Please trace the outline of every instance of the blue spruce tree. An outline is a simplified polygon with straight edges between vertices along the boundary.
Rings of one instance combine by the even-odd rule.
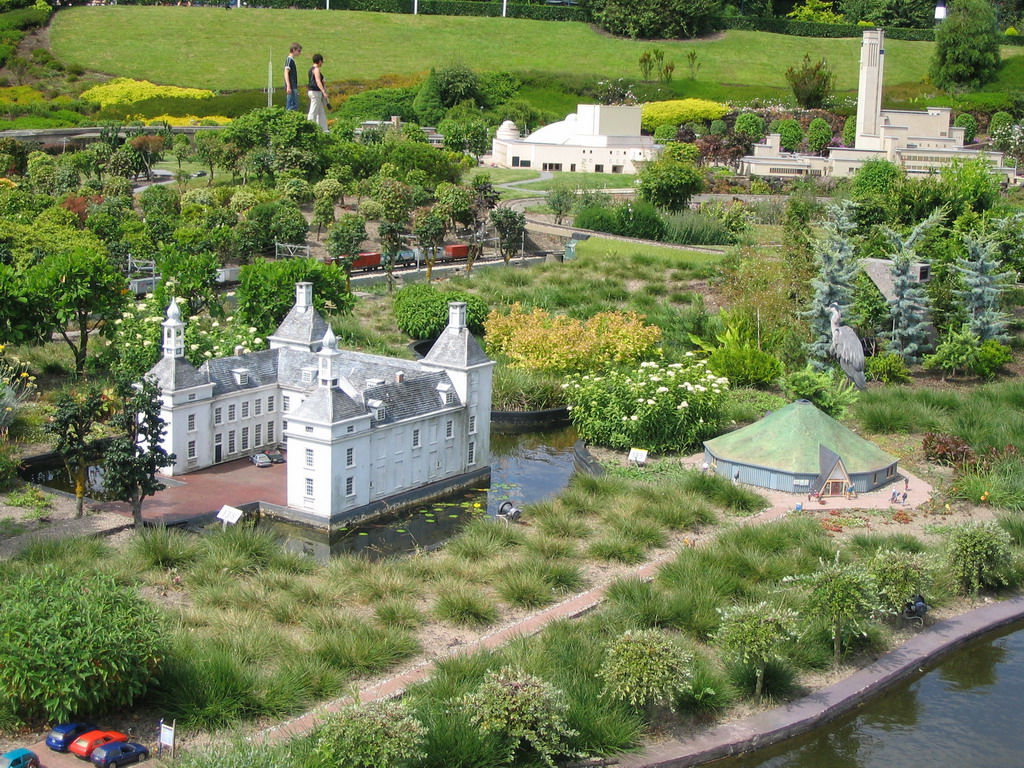
[[[919,363],[929,344],[929,299],[920,282],[913,278],[911,268],[917,245],[928,230],[938,223],[945,214],[945,209],[939,208],[914,228],[905,239],[892,229],[885,230],[894,248],[890,256],[893,262],[892,270],[894,299],[890,305],[891,330],[885,334],[888,341],[887,350],[901,356],[907,364]]]
[[[819,262],[818,276],[811,281],[814,292],[809,309],[801,314],[809,320],[813,340],[807,346],[808,361],[818,370],[826,368],[830,359],[832,338],[830,305],[835,301],[841,314],[847,315],[852,301],[854,282],[858,267],[852,240],[852,233],[856,227],[851,215],[852,203],[846,201],[830,208],[825,224],[825,237],[819,241],[816,251]]]
[[[1013,272],[1002,270],[1002,263],[998,258],[998,245],[990,240],[981,240],[965,237],[964,241],[969,257],[957,261],[956,267],[966,288],[954,292],[963,303],[971,332],[982,342],[992,339],[1004,344],[1008,339],[1007,326],[1009,315],[1001,309],[1002,296],[1005,286],[1013,282]]]

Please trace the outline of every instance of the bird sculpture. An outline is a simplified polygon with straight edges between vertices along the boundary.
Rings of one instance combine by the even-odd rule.
[[[840,324],[841,320],[841,314],[837,303],[834,302],[828,306],[831,314],[832,342],[830,351],[838,361],[840,366],[859,391],[864,389],[866,384],[864,373],[865,363],[863,346],[861,341],[854,330],[848,326]]]

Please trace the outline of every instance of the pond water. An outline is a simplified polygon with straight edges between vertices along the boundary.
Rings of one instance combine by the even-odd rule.
[[[1024,627],[1018,625],[1005,633],[967,647],[918,678],[902,684],[832,724],[803,737],[740,758],[712,763],[713,768],[928,768],[951,766],[958,768],[1020,768],[1024,763],[1024,728],[1020,728],[1020,715],[1024,699]]]
[[[265,521],[260,523],[280,534],[286,548],[322,559],[343,554],[360,554],[374,559],[438,547],[453,536],[474,517],[496,515],[503,502],[508,501],[518,507],[545,499],[565,487],[574,472],[573,449],[577,436],[573,427],[555,431],[513,434],[491,433],[492,456],[490,485],[387,518],[380,518],[370,523],[341,529],[331,535],[279,521]]]

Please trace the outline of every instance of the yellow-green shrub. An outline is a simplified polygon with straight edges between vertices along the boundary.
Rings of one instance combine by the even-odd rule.
[[[103,107],[120,104],[129,104],[153,98],[212,98],[215,94],[210,90],[172,86],[160,86],[145,80],[141,81],[125,78],[116,78],[103,84],[92,87],[81,94],[82,99],[98,104]]]
[[[513,367],[556,373],[584,372],[597,370],[607,365],[639,361],[651,353],[659,340],[661,332],[659,328],[645,324],[640,316],[633,312],[601,312],[584,321],[561,315],[552,315],[538,308],[529,313],[525,312],[519,303],[514,303],[506,315],[492,309],[485,324],[488,349],[493,353],[504,355]]]
[[[719,119],[725,116],[729,110],[727,105],[704,99],[689,98],[680,100],[672,100],[646,103],[642,107],[641,125],[644,130],[652,132],[660,125],[679,125],[692,121],[707,121]]]
[[[29,86],[0,87],[0,103],[15,104],[25,104],[39,102],[45,100],[43,94]]]
[[[231,118],[219,115],[210,115],[201,117],[193,115],[179,116],[161,115],[153,118],[148,118],[143,121],[148,125],[159,125],[165,123],[171,126],[180,126],[209,125],[213,124],[220,125],[226,125],[233,121]]]

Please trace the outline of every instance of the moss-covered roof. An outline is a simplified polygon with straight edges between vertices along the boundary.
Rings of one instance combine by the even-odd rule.
[[[896,460],[869,441],[855,433],[805,400],[799,400],[767,415],[751,425],[706,441],[705,445],[717,458],[799,474],[817,475],[819,471],[819,445],[823,445],[841,457],[848,473],[861,473],[892,465]]]

